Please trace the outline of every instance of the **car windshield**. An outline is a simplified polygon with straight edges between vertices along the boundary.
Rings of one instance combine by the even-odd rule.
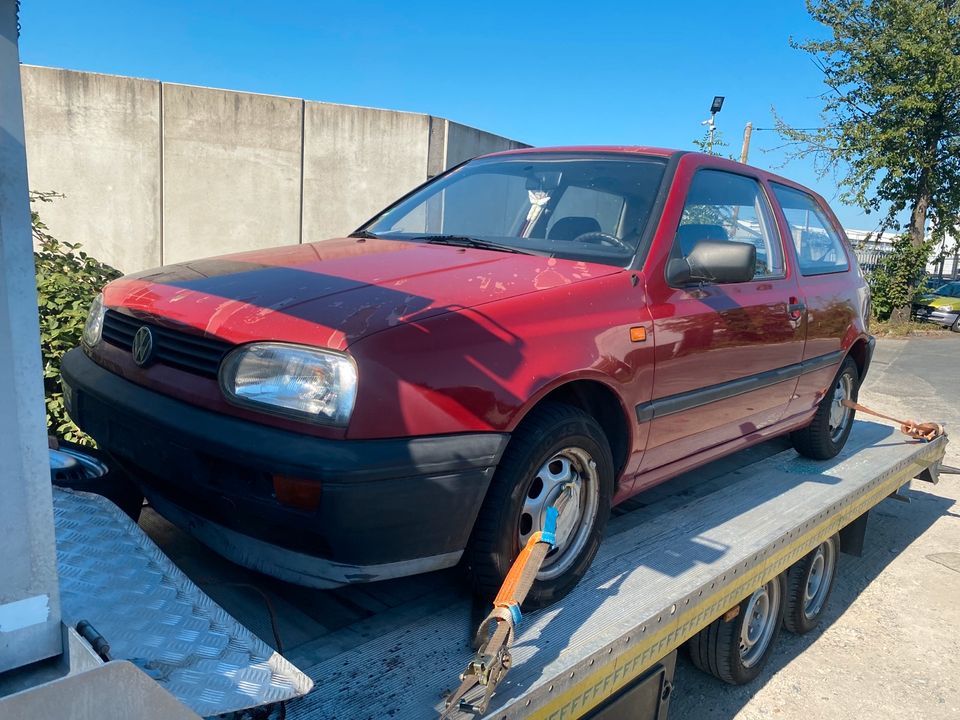
[[[393,239],[471,246],[503,251],[545,255],[625,266],[635,256],[664,173],[665,159],[645,156],[586,154],[533,153],[476,159],[432,182],[391,207],[355,233]]]
[[[933,293],[940,296],[953,297],[960,297],[960,283],[949,283],[940,287]]]

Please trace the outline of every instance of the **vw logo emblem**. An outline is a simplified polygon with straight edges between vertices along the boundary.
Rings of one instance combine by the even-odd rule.
[[[141,367],[145,367],[152,361],[154,353],[154,338],[150,328],[146,326],[142,326],[135,333],[132,344],[132,354],[134,362]]]

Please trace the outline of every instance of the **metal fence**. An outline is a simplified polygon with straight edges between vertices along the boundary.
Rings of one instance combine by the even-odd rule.
[[[960,272],[960,258],[955,254],[933,260],[927,264],[926,275],[927,284],[934,287],[943,283],[958,279]],[[864,273],[869,276],[892,250],[888,247],[876,246],[862,247],[854,247],[854,253]]]

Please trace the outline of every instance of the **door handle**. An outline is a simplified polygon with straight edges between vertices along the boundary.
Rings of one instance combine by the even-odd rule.
[[[787,306],[787,312],[791,319],[797,320],[801,319],[803,313],[806,309],[806,304],[795,297],[790,297]]]

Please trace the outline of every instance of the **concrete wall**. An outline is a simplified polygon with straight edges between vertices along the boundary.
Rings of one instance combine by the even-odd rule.
[[[451,167],[476,156],[508,149],[527,147],[524,144],[509,140],[485,131],[450,121],[445,121],[447,128],[446,151],[445,159],[447,168]]]
[[[311,242],[348,233],[399,196],[426,180],[430,117],[425,115],[312,102],[306,102],[305,107],[303,186],[303,242]]]
[[[179,85],[163,84],[163,263],[170,263],[240,250],[291,244],[300,242],[300,205],[303,102],[299,100]]]
[[[22,82],[30,189],[64,193],[66,197],[38,208],[54,236],[70,242],[81,242],[85,250],[103,261],[125,269],[143,268],[161,263],[160,162],[160,83],[144,80],[28,66],[22,66]]]
[[[429,115],[339,105],[32,66],[22,66],[30,186],[35,190],[56,190],[67,197],[38,208],[54,237],[81,244],[88,253],[127,272],[221,253],[315,241],[348,233],[385,205],[442,170],[475,155],[524,145],[511,140]]]

